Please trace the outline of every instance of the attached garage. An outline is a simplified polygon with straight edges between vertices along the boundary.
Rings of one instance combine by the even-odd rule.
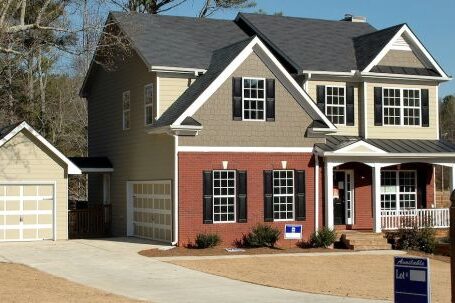
[[[127,186],[128,200],[128,236],[132,236],[159,241],[168,242],[172,242],[172,202],[171,181],[167,180],[161,180],[159,181],[148,181],[128,182]]]
[[[2,128],[0,133],[0,241],[26,241],[50,239],[55,240],[68,238],[68,175],[82,173],[77,167],[25,122]]]

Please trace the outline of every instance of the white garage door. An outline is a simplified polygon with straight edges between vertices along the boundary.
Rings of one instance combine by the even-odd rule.
[[[132,205],[132,213],[131,220],[133,236],[155,240],[170,242],[172,239],[172,222],[171,218],[172,208],[171,181],[146,181],[131,183],[130,193],[133,195],[129,200]]]
[[[54,184],[0,184],[0,241],[13,241],[53,239],[54,221]]]

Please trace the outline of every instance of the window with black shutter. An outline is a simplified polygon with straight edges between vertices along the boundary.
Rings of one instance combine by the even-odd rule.
[[[266,79],[266,121],[275,121],[275,79]]]
[[[381,126],[383,123],[383,94],[382,87],[375,87],[374,90],[374,122],[375,126]]]
[[[232,87],[232,94],[233,120],[240,121],[242,120],[242,78],[238,77],[235,77],[231,80],[233,80]]]
[[[422,126],[425,127],[429,127],[429,90],[427,89],[422,89],[421,92],[421,104],[422,122]]]
[[[295,172],[295,219],[298,221],[302,221],[306,220],[306,188],[305,171],[297,170]]]
[[[355,125],[354,120],[355,120],[354,107],[354,101],[355,97],[354,92],[354,86],[350,85],[349,84],[346,88],[346,125],[349,126],[353,126]]]
[[[203,174],[203,223],[205,224],[209,224],[213,223],[213,188],[212,171],[204,171]]]
[[[272,175],[273,171],[269,170],[268,171],[264,171],[264,220],[265,222],[269,222],[273,221],[273,177]]]

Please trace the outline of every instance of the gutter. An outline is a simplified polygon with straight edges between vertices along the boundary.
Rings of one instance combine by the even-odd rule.
[[[198,126],[176,125],[171,125],[169,126],[153,127],[146,129],[146,133],[149,134],[165,134],[174,135],[193,136],[198,135],[199,131],[200,131],[204,128],[202,126]]]

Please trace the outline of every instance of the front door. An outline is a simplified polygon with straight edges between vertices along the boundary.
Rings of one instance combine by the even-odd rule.
[[[353,171],[342,171],[334,171],[333,176],[333,192],[334,214],[334,224],[337,225],[353,224],[354,211],[353,180]]]

